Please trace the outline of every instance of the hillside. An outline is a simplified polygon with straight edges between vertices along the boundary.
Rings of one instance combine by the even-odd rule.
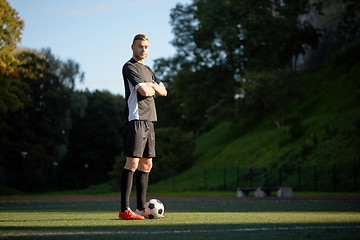
[[[292,187],[296,190],[319,191],[359,191],[360,178],[358,177],[360,157],[360,47],[355,47],[342,55],[328,65],[300,73],[297,80],[304,98],[300,101],[290,100],[291,104],[285,126],[276,128],[271,114],[261,119],[243,119],[238,122],[224,121],[208,132],[198,138],[196,142],[195,156],[197,160],[189,170],[175,177],[150,186],[150,191],[230,190],[234,190],[239,186],[287,186]]]

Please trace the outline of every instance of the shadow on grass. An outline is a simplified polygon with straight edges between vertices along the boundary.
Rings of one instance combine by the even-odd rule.
[[[325,239],[329,240],[336,239],[357,239],[360,232],[360,224],[263,224],[215,224],[193,225],[162,225],[156,226],[136,225],[130,226],[103,226],[99,227],[95,226],[89,227],[0,227],[0,238],[19,239],[113,239],[212,239]]]

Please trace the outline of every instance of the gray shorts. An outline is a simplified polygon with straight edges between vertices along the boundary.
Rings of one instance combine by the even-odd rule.
[[[125,135],[124,148],[124,152],[127,157],[144,158],[152,158],[156,156],[155,151],[155,138],[154,123],[150,121],[138,120],[133,120],[125,124]]]

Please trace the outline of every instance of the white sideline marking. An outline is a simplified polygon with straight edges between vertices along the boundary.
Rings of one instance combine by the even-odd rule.
[[[185,230],[163,231],[148,231],[144,232],[132,231],[90,231],[68,232],[54,232],[32,233],[17,233],[1,234],[0,237],[9,237],[32,236],[51,236],[74,235],[101,235],[120,234],[124,235],[131,234],[139,234],[143,235],[154,234],[173,234],[196,233],[204,233],[227,232],[244,232],[267,231],[276,231],[281,230],[279,231],[296,230],[314,230],[345,229],[360,229],[360,225],[356,226],[321,226],[315,227],[317,226],[291,227],[278,227],[270,228],[266,227],[258,228],[245,228],[225,229],[211,230],[213,229],[205,230]]]

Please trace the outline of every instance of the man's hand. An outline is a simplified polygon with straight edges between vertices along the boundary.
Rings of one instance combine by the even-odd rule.
[[[160,96],[165,96],[167,95],[167,91],[164,85],[163,84],[161,85],[155,83],[149,82],[145,84],[147,85],[143,85],[141,86],[137,89],[141,95],[145,97],[149,97],[154,95],[156,94]]]
[[[148,84],[144,84],[146,85],[143,85],[137,88],[137,90],[142,96],[146,97],[150,97],[154,95],[156,93],[154,89]]]
[[[161,96],[165,96],[167,95],[167,91],[165,87],[165,85],[161,84],[161,85],[151,82],[153,83],[147,83],[147,85],[151,87],[156,93],[157,95]]]

